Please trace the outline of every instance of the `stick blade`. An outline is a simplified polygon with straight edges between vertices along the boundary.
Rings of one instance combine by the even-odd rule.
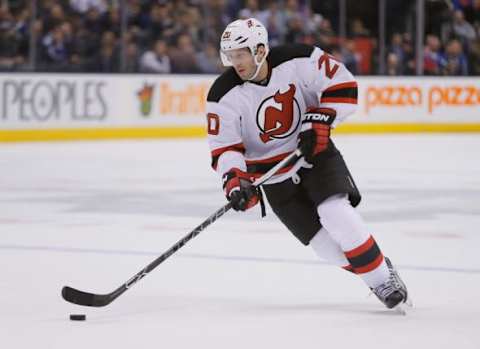
[[[68,286],[64,286],[61,293],[64,300],[71,303],[84,306],[101,307],[109,304],[112,300],[109,295],[99,295],[81,291]]]

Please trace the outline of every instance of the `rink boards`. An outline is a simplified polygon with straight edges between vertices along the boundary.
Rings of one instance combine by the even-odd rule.
[[[88,139],[201,137],[205,135],[205,117],[206,95],[216,76],[208,75],[156,75],[62,74],[0,74],[0,141]],[[359,77],[359,110],[337,129],[338,133],[430,132],[480,132],[480,84],[478,78],[404,77],[400,78],[370,77]]]

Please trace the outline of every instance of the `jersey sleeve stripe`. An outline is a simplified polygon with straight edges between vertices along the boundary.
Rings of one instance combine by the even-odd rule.
[[[212,158],[212,160],[211,165],[214,170],[216,170],[218,162],[219,157],[224,153],[228,151],[235,151],[239,152],[243,154],[245,152],[245,148],[242,142],[237,144],[231,145],[224,147],[215,149],[211,152]]]
[[[329,97],[322,97],[320,100],[321,103],[340,103],[357,104],[358,102],[356,98],[347,98]]]
[[[356,82],[346,82],[348,83],[343,83],[335,85],[325,90],[322,94],[320,101],[322,103],[346,103],[357,104],[358,92],[358,87]]]
[[[358,88],[357,82],[353,81],[351,82],[349,82],[337,84],[330,87],[325,90],[324,93],[326,92],[330,92],[343,89],[354,88]]]

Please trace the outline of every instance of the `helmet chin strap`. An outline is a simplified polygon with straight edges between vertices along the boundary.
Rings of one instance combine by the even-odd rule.
[[[248,79],[250,81],[254,80],[258,75],[260,71],[261,67],[265,61],[268,54],[268,51],[266,51],[263,57],[259,63],[257,63],[257,55],[254,56],[254,60],[257,67],[254,74]]]

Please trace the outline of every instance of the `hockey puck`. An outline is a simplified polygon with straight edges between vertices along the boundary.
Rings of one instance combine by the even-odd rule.
[[[75,321],[85,321],[86,319],[86,315],[82,314],[71,314],[70,316],[70,320]]]

